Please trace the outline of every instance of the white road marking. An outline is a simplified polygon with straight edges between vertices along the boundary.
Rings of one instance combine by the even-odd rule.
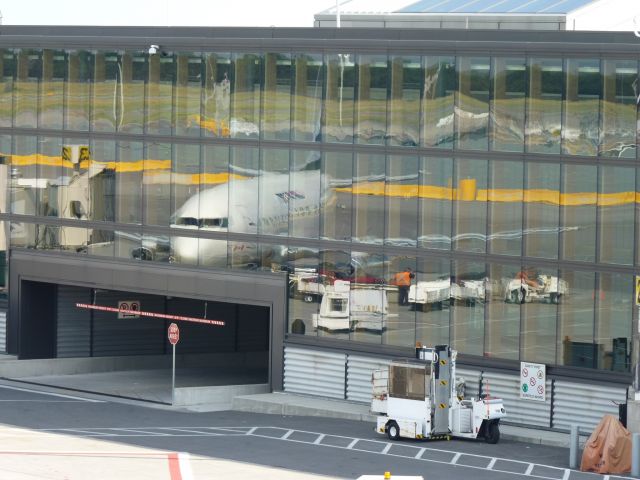
[[[85,400],[44,400],[22,399],[12,399],[14,400],[6,399],[0,399],[0,402],[13,403],[19,402],[20,403],[78,403],[85,402]]]
[[[534,464],[529,464],[528,468],[527,469],[524,474],[525,475],[529,476],[533,470],[534,466]]]
[[[392,446],[392,444],[391,443],[387,443],[383,450],[382,449],[381,454],[387,454],[391,448]]]
[[[189,453],[183,452],[178,454],[180,473],[183,480],[192,480],[194,479],[191,467],[190,458]]]
[[[463,454],[459,452],[457,453],[456,453],[450,462],[451,464],[455,465],[461,456]]]
[[[153,436],[171,436],[171,434],[169,433],[157,432],[151,432],[139,429],[119,428],[115,430],[117,430],[128,431],[137,434],[141,435],[145,434]]]
[[[73,400],[81,401],[93,403],[106,403],[105,401],[78,397],[73,396],[41,391],[30,389],[9,386],[7,385],[0,385],[0,388],[37,394],[59,397],[60,398],[65,398]]]
[[[359,439],[353,439],[350,443],[346,448],[347,449],[353,449],[353,448],[359,441]]]
[[[205,436],[229,436],[225,433],[205,432],[196,429],[197,427],[193,428],[185,427],[176,428],[178,427],[158,427],[165,430],[182,432],[187,433]]]
[[[290,435],[294,433],[294,430],[288,430],[284,435],[279,438],[283,440],[284,440],[288,439]]]
[[[571,470],[569,469],[565,469],[564,474],[562,480],[568,480],[571,473]]]
[[[421,459],[422,456],[426,449],[424,448],[420,448],[418,452],[414,457],[414,459]]]
[[[325,437],[326,436],[325,434],[321,434],[315,439],[317,440],[314,440],[313,444],[317,445],[320,444]]]
[[[497,460],[497,458],[492,458],[490,462],[487,466],[487,470],[491,470],[495,464]]]

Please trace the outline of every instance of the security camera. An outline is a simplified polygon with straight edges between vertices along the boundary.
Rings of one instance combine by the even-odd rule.
[[[157,45],[151,44],[148,50],[149,55],[154,55],[158,53],[160,47]]]

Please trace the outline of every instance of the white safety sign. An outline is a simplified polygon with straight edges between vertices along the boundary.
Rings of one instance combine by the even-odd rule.
[[[520,373],[520,398],[529,400],[544,401],[546,400],[546,366],[543,364],[521,362]]]
[[[136,300],[129,301],[118,301],[118,318],[121,319],[134,318],[136,319],[140,317],[140,302]]]

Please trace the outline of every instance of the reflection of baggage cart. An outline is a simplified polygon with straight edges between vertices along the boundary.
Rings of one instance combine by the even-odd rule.
[[[538,275],[535,282],[527,282],[517,278],[509,281],[505,290],[505,301],[512,303],[526,303],[536,301],[556,304],[560,303],[563,296],[568,293],[568,285],[566,281],[550,275]]]
[[[482,303],[485,299],[486,286],[485,285],[485,280],[462,280],[457,283],[451,283],[451,296],[452,300],[461,301],[471,306],[475,305],[477,301]]]
[[[375,286],[351,289],[351,284],[347,281],[336,280],[333,286],[326,286],[320,305],[319,313],[312,316],[314,328],[333,332],[361,330],[383,332],[383,317],[388,314],[388,304],[386,290],[381,286]]]
[[[310,303],[317,301],[325,294],[326,286],[332,283],[333,280],[312,270],[301,269],[297,269],[289,278],[289,291],[291,298],[300,294],[305,302]]]
[[[484,438],[486,442],[496,444],[500,439],[499,422],[506,414],[502,399],[494,398],[464,399],[463,382],[458,382],[456,376],[456,362],[457,352],[446,345],[441,345],[434,348],[416,348],[417,361],[393,361],[387,369],[374,371],[372,376],[373,390],[371,412],[378,414],[376,432],[387,435],[392,441],[401,437],[419,439],[447,438],[451,436],[471,439]]]
[[[451,283],[449,278],[430,281],[420,281],[410,286],[408,297],[409,303],[414,305],[418,309],[423,310],[428,305],[441,309],[443,302],[448,301],[450,297]]]

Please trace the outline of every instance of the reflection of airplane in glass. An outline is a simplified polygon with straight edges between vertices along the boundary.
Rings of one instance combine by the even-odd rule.
[[[321,204],[325,201],[320,192],[321,178],[318,170],[298,171],[290,174],[268,173],[248,179],[222,184],[206,189],[191,197],[175,212],[171,226],[176,229],[273,235],[288,235],[290,223],[297,230],[304,232],[317,231]],[[196,263],[199,256],[206,259],[208,265],[226,266],[227,258],[227,242],[211,239],[201,239],[189,237],[172,236],[172,253],[176,261],[182,263]],[[242,250],[244,256],[258,258],[256,243],[245,243],[236,241],[233,248]],[[255,201],[258,193],[259,202]]]

